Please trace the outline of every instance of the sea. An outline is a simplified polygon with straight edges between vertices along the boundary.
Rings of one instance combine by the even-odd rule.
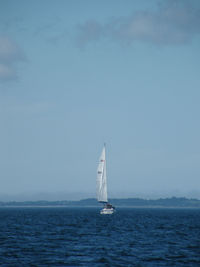
[[[200,209],[188,209],[136,208],[118,208],[115,214],[111,215],[99,215],[100,208],[77,208],[55,207],[10,207],[8,208],[0,208],[0,266],[22,267],[37,266],[35,267],[46,266],[54,267],[59,266],[83,266],[87,267],[120,266],[126,267],[131,266],[143,267],[180,266],[200,266]]]

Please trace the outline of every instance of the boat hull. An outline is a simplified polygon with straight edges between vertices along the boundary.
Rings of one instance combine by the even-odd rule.
[[[100,212],[100,214],[113,214],[115,210],[113,208],[107,209],[109,208],[103,208]]]

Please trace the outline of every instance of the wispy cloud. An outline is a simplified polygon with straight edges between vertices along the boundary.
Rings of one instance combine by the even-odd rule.
[[[21,115],[27,116],[34,115],[40,115],[45,114],[56,107],[55,106],[53,103],[43,101],[41,102],[33,102],[27,103],[15,101],[16,100],[7,101],[4,99],[2,100],[1,98],[0,103],[0,111],[4,111],[2,112],[12,115],[10,114]]]
[[[158,5],[156,10],[147,10],[135,12],[129,16],[110,19],[108,23],[102,24],[95,20],[89,20],[78,26],[77,42],[79,46],[84,46],[91,42],[96,42],[104,38],[122,43],[130,44],[136,41],[147,42],[159,45],[171,45],[184,44],[190,42],[195,36],[200,34],[200,2],[193,0],[189,1],[181,0],[166,0],[162,4]]]
[[[20,47],[14,41],[9,38],[4,36],[2,38],[0,35],[0,81],[8,81],[12,80],[17,79],[18,75],[17,74],[17,67],[18,63],[23,61],[25,60],[25,56]]]
[[[84,23],[85,24],[80,24],[76,27],[78,27],[78,33],[79,31],[77,38],[77,44],[81,46],[83,46],[88,43],[93,41],[97,41],[105,35],[105,28],[107,28],[103,26],[96,21],[94,20],[89,20]]]

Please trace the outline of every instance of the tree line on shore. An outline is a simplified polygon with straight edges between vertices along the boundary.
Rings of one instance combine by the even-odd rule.
[[[200,208],[200,200],[196,199],[190,199],[183,197],[180,198],[176,197],[173,197],[169,198],[152,199],[132,198],[120,198],[110,199],[110,201],[114,206],[119,207],[183,207]],[[60,201],[48,201],[44,200],[34,201],[13,201],[5,202],[1,201],[0,204],[1,207],[10,206],[61,206],[74,207],[72,206],[81,207],[96,207],[99,205],[96,199],[94,198],[90,198],[86,199],[75,201],[64,200]]]

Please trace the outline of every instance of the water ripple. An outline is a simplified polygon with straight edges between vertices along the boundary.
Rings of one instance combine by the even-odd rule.
[[[102,266],[135,266],[139,267],[172,266],[200,266],[200,210],[142,209],[119,209],[116,214],[109,216],[101,216],[97,209],[40,208],[0,208],[0,258],[1,266],[72,266],[83,266],[87,267]]]

